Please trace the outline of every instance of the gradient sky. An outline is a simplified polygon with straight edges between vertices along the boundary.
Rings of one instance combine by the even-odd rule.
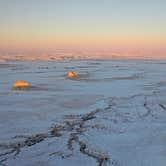
[[[114,49],[125,50],[152,50],[166,51],[165,42],[166,44],[166,0],[0,0],[0,49],[17,49],[21,48],[30,49],[91,49],[110,50]]]

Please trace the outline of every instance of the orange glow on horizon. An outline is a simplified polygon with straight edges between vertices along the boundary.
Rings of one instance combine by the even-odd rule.
[[[112,34],[102,33],[95,33],[97,32],[92,33],[74,34],[70,33],[66,34],[58,34],[54,33],[54,34],[47,33],[43,34],[42,32],[36,33],[32,31],[25,33],[27,31],[16,32],[12,32],[12,31],[9,33],[5,33],[1,34],[0,44],[0,48],[3,49],[13,49],[17,48],[37,50],[38,49],[73,49],[75,50],[84,49],[103,50],[108,49],[131,50],[152,50],[150,51],[162,49],[162,51],[165,47],[166,40],[165,36],[161,36],[157,34],[153,34],[149,33],[149,34],[127,33]]]

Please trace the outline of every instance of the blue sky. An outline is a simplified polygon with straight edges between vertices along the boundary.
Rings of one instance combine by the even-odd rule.
[[[28,47],[26,46],[37,48],[37,46],[50,48],[55,47],[61,48],[78,47],[98,47],[100,44],[102,48],[106,47],[138,47],[154,47],[154,45],[160,48],[165,47],[166,29],[166,0],[0,0],[0,34],[2,37],[0,40],[0,48],[17,47]]]

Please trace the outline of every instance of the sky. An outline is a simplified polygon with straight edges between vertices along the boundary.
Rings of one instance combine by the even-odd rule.
[[[50,50],[63,49],[100,50],[119,50],[126,51],[130,50],[158,52],[166,53],[166,0],[0,0],[0,49],[6,50],[11,49],[46,49]]]

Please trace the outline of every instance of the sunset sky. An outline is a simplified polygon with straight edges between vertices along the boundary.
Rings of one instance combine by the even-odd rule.
[[[11,49],[65,49],[82,49],[105,50],[140,50],[159,51],[166,54],[166,0],[0,0],[0,49],[6,50]]]

